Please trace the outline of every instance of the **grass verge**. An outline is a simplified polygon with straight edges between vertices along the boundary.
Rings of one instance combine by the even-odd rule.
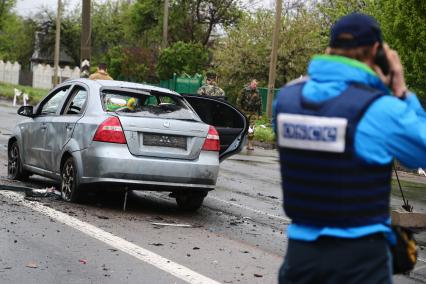
[[[15,88],[29,95],[29,100],[28,104],[32,105],[36,105],[41,99],[47,95],[48,91],[49,90],[42,89],[38,89],[27,86],[8,84],[4,83],[0,83],[0,97],[10,100],[13,100],[15,94],[14,91]],[[23,103],[22,102],[22,97],[21,95],[18,99],[19,104]]]

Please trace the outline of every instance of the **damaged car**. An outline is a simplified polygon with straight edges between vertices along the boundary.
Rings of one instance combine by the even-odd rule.
[[[18,114],[27,118],[18,123],[8,142],[8,175],[10,179],[24,180],[33,174],[44,176],[60,182],[61,197],[66,201],[75,202],[88,188],[100,191],[105,189],[168,191],[175,198],[179,207],[184,210],[195,211],[201,206],[206,195],[215,187],[219,172],[219,163],[228,157],[239,152],[242,148],[246,138],[248,123],[243,113],[225,101],[212,98],[192,95],[181,95],[167,89],[141,84],[117,81],[97,81],[85,79],[73,79],[65,82],[55,87],[36,107],[26,106],[19,107]]]

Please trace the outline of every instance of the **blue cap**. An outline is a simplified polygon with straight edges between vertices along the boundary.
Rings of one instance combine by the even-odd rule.
[[[383,42],[381,30],[379,24],[373,17],[360,13],[353,13],[342,17],[331,27],[329,47],[346,49],[372,45],[376,42],[382,43]]]

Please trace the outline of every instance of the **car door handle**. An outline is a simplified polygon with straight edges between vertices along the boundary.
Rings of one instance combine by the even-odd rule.
[[[69,124],[66,125],[66,130],[69,131],[73,129],[73,125]]]
[[[41,129],[42,130],[46,130],[47,129],[47,125],[46,124],[42,124]]]

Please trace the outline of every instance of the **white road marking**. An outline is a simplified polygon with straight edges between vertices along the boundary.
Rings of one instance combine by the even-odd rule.
[[[421,258],[417,258],[418,261],[425,262],[426,264],[426,260]]]
[[[66,214],[53,209],[33,201],[24,200],[22,195],[18,193],[5,191],[0,191],[0,194],[33,210],[43,214],[57,221],[73,228],[112,247],[130,255],[157,268],[169,273],[174,276],[187,282],[197,284],[201,283],[214,284],[219,284],[219,282],[202,275],[186,267],[161,256],[112,234],[107,232],[88,223],[79,220]]]
[[[291,223],[291,220],[288,218],[271,214],[268,213],[260,210],[251,208],[246,206],[231,202],[212,196],[208,195],[207,198],[216,200],[217,201],[233,206],[246,210],[254,212],[258,214],[264,215],[269,217],[277,219],[282,220],[288,223]]]

